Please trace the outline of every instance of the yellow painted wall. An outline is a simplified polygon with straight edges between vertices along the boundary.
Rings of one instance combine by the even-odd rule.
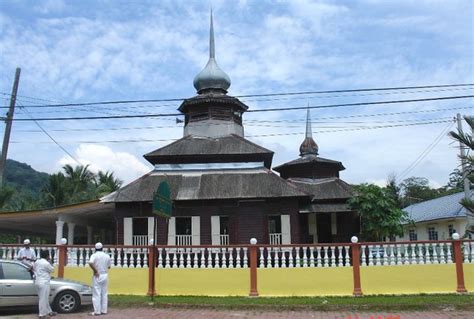
[[[156,278],[156,292],[160,295],[190,295],[213,296],[248,296],[250,288],[250,273],[249,269],[157,269],[155,274]]]
[[[382,266],[361,267],[361,282],[362,290],[365,295],[376,294],[407,294],[430,293],[454,293],[456,290],[456,276],[455,263],[448,265],[416,265]]]
[[[257,283],[258,291],[260,296],[307,296],[330,295],[352,295],[353,290],[352,267],[340,267],[338,268],[313,268],[269,269],[258,269],[257,274]]]
[[[109,294],[147,295],[148,290],[148,269],[132,268],[129,269],[125,268],[112,268],[109,272]],[[64,273],[64,277],[68,279],[80,281],[87,284],[92,285],[92,270],[88,267],[65,267]]]
[[[464,265],[463,263],[463,267],[465,282],[465,286],[468,292],[474,292],[474,264],[469,264],[465,263]]]
[[[380,294],[454,293],[456,289],[456,279],[455,264],[449,265],[418,265],[361,267],[361,282],[362,290],[365,295]],[[352,267],[339,267],[337,268],[303,268],[281,269],[257,269],[257,276],[258,291],[260,296],[313,296],[336,295],[352,295],[353,288]],[[214,296],[248,296],[250,288],[250,269],[156,269],[156,290],[159,295],[191,295]],[[118,268],[112,268],[109,273],[109,294],[120,294],[145,295],[148,290],[148,269]],[[65,278],[80,281],[88,284],[92,283],[92,271],[87,267],[65,267]],[[468,292],[474,292],[474,264],[464,264],[465,284]]]

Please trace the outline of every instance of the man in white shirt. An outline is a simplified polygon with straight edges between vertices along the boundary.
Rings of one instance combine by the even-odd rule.
[[[93,294],[92,299],[94,311],[91,315],[101,315],[107,314],[108,297],[107,293],[108,283],[108,270],[111,266],[111,260],[110,256],[102,251],[104,246],[99,242],[95,244],[96,253],[92,254],[89,261],[89,265],[93,271]]]
[[[23,243],[24,243],[24,247],[20,249],[16,258],[26,265],[30,267],[32,267],[36,259],[36,254],[34,250],[30,246],[30,241],[29,239],[25,239]]]
[[[51,308],[49,302],[51,273],[54,271],[54,267],[51,265],[50,261],[49,252],[46,250],[40,250],[40,258],[33,265],[33,270],[35,274],[35,287],[36,287],[39,299],[39,319],[46,318],[50,316],[55,316],[56,314]]]

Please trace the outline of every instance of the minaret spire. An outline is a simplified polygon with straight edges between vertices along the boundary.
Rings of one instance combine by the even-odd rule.
[[[215,44],[214,37],[213,18],[213,14],[212,9],[211,7],[210,22],[210,34],[209,49],[209,58],[211,59],[215,59]]]
[[[300,155],[301,157],[312,156],[317,156],[319,148],[317,144],[312,137],[312,129],[311,124],[310,109],[308,104],[307,112],[306,127],[306,131],[305,138],[303,142],[300,147]]]
[[[307,112],[306,129],[306,134],[305,138],[312,138],[312,131],[310,115],[310,111],[309,104],[308,105]]]
[[[215,57],[215,41],[214,37],[213,16],[212,8],[211,7],[210,22],[209,54],[209,58],[208,62],[204,68],[194,79],[194,86],[199,94],[213,93],[222,94],[226,94],[227,90],[230,86],[231,82],[229,76],[223,71],[220,68],[217,64]]]

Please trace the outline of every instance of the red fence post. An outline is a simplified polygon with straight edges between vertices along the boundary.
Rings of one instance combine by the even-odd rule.
[[[253,296],[254,297],[260,295],[258,294],[257,285],[257,246],[256,248],[257,241],[254,237],[250,240],[251,246],[249,247],[250,249],[250,291],[249,296]]]
[[[351,245],[352,260],[353,278],[354,288],[353,292],[353,296],[362,296],[363,294],[361,289],[360,270],[360,244],[358,244],[358,239],[355,235],[351,239],[352,244]]]
[[[148,247],[149,258],[148,259],[148,266],[149,270],[148,275],[148,290],[147,295],[150,296],[154,296],[156,295],[155,284],[155,275],[156,253],[156,249],[155,245],[153,245]]]
[[[58,247],[58,278],[64,278],[64,268],[67,262],[67,247],[66,245],[67,241],[64,237],[63,239],[62,237],[60,245]]]
[[[453,240],[454,238],[453,244],[454,252],[454,256],[456,267],[457,283],[457,287],[456,292],[459,293],[467,293],[464,282],[463,263],[463,257],[461,249],[461,242],[460,237],[458,233],[454,233],[452,236]]]

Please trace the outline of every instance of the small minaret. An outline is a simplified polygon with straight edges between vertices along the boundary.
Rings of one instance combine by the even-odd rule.
[[[310,114],[310,110],[308,107],[307,112],[306,131],[305,138],[300,147],[300,156],[303,157],[307,157],[312,156],[316,157],[318,155],[318,151],[319,149],[317,143],[313,140],[312,135],[311,119]]]

